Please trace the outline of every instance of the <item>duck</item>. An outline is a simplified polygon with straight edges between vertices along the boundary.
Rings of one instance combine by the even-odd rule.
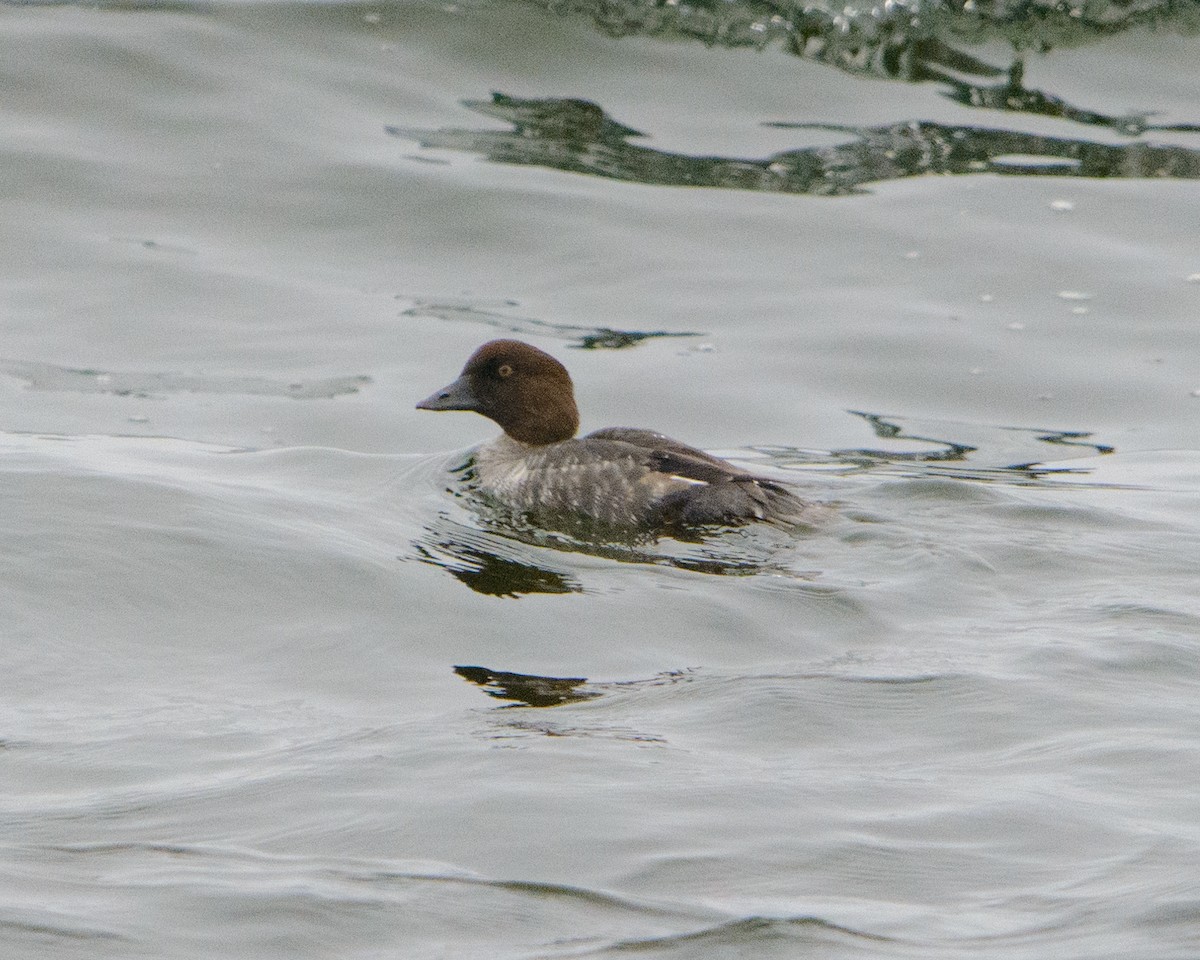
[[[776,481],[742,469],[718,457],[649,429],[610,426],[577,438],[580,422],[571,376],[561,362],[542,350],[520,340],[498,339],[483,344],[469,358],[457,379],[415,405],[419,411],[473,411],[495,422],[504,432],[475,449],[470,469],[473,488],[490,501],[527,517],[578,517],[609,528],[653,530],[676,527],[738,526],[757,521],[785,525],[806,525],[811,505]]]

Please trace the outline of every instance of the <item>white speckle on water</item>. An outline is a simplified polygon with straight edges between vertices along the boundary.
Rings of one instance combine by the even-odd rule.
[[[1090,308],[1085,306],[1076,306],[1071,309],[1072,314],[1080,315],[1084,315],[1090,313]]]
[[[1068,212],[1075,209],[1075,202],[1064,199],[1055,199],[1049,203],[1049,207],[1053,210],[1059,212]]]
[[[979,297],[980,302],[988,303],[993,302],[995,298],[993,293],[981,293]]]
[[[1058,291],[1057,298],[1068,301],[1084,301],[1092,299],[1092,295],[1086,292],[1077,290],[1066,289]]]
[[[1015,321],[1006,325],[1007,329],[1015,331],[1021,331],[1026,329],[1026,323],[1019,321]]]

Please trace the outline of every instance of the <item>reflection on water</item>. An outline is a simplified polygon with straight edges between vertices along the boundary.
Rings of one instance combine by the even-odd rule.
[[[618,692],[630,692],[679,683],[717,684],[727,689],[740,686],[755,687],[776,680],[792,688],[805,683],[829,684],[882,685],[892,687],[918,687],[944,683],[950,678],[939,673],[897,674],[864,671],[866,666],[852,661],[825,669],[776,675],[758,674],[743,678],[709,675],[693,670],[667,671],[646,679],[589,683],[586,677],[553,677],[500,671],[480,666],[454,666],[453,671],[466,680],[483,688],[489,696],[511,702],[505,706],[550,707],[595,699]]]
[[[661,2],[657,0],[533,0],[550,11],[583,15],[611,36],[647,35],[700,40],[711,46],[763,48],[774,45],[802,58],[853,73],[910,81],[940,80],[952,82],[969,105],[1043,114],[1051,103],[1064,110],[1053,114],[1133,133],[1132,127],[1113,118],[1076,109],[1051,96],[989,98],[984,88],[950,75],[993,78],[1006,71],[965,52],[962,47],[998,41],[1010,47],[1017,58],[1009,69],[1009,93],[1020,84],[1022,51],[1085,47],[1136,27],[1190,34],[1200,31],[1200,4],[1170,0],[1089,0],[1085,3],[1064,3],[1059,0],[970,0],[897,0],[856,6],[836,0],[727,0],[723,2]]]
[[[601,691],[595,690],[579,689],[587,682],[586,678],[557,678],[498,671],[478,666],[455,666],[453,671],[463,678],[484,688],[489,697],[511,701],[513,705],[536,707],[554,706],[591,699],[601,696]]]
[[[759,159],[684,155],[629,143],[630,138],[645,136],[611,119],[597,103],[571,98],[522,99],[495,92],[491,101],[464,101],[469,108],[510,121],[512,131],[387,127],[389,134],[419,142],[422,147],[478,153],[497,163],[538,166],[617,180],[664,186],[702,186],[768,192],[838,196],[860,192],[865,185],[929,174],[1005,173],[1029,176],[1200,179],[1200,149],[1140,142],[1116,145],[1072,137],[1054,137],[1013,131],[915,121],[870,128],[796,122],[772,123],[776,128],[829,131],[846,134],[846,142],[830,146],[807,147]]]
[[[529,317],[513,316],[506,312],[519,305],[516,301],[506,300],[491,304],[462,300],[444,300],[432,301],[416,300],[411,307],[402,312],[401,316],[479,323],[507,332],[526,335],[545,336],[567,341],[569,346],[584,349],[619,349],[635,345],[645,340],[668,337],[700,337],[702,333],[681,331],[634,331],[556,323]]]
[[[950,423],[919,425],[912,421],[859,411],[849,411],[855,415],[861,417],[869,424],[877,437],[927,442],[943,449],[909,454],[896,452],[886,453],[870,450],[838,451],[838,455],[857,454],[880,456],[891,459],[948,460],[965,460],[967,455],[977,451],[979,447],[957,442],[953,440],[921,435],[913,431],[940,427],[943,431],[960,425]],[[1097,454],[1114,453],[1115,447],[1088,441],[1091,433],[1079,431],[1050,430],[1020,427],[998,427],[993,429],[1038,444],[1048,444],[1081,447]],[[1035,465],[1036,461],[1008,464],[1007,469],[1023,470]],[[1008,443],[1000,445],[1006,450],[1011,449]],[[1020,444],[1020,449],[1030,446],[1027,442]],[[1031,447],[1034,452],[1039,448]]]
[[[716,45],[763,47],[775,42],[801,57],[853,72],[902,81],[938,83],[946,97],[973,108],[1054,118],[1135,137],[1151,131],[1200,132],[1200,123],[1150,124],[1153,108],[1117,116],[1075,104],[1054,93],[1025,87],[1023,51],[1086,46],[1129,28],[1150,25],[1189,34],[1200,29],[1200,4],[1149,0],[1139,4],[1102,0],[1080,5],[973,0],[971,4],[901,0],[859,8],[831,2],[779,3],[750,0],[716,3],[661,3],[650,0],[536,0],[551,11],[583,14],[609,34],[695,37]],[[499,163],[529,165],[651,185],[692,186],[834,196],[857,193],[866,185],[926,174],[1004,173],[1031,176],[1194,179],[1200,176],[1200,150],[1142,142],[1112,144],[1075,136],[1046,136],[1012,130],[914,120],[867,128],[793,122],[770,123],[777,128],[845,133],[845,143],[787,151],[762,159],[675,154],[630,142],[647,135],[624,125],[591,101],[569,98],[522,99],[495,92],[490,100],[463,101],[471,109],[512,123],[513,131],[388,127],[388,132],[427,147],[475,152]],[[988,64],[960,48],[998,39],[1013,48],[1013,58],[1005,65]]]
[[[478,594],[512,599],[527,595],[583,592],[584,588],[570,568],[557,564],[555,556],[583,555],[615,562],[663,566],[715,576],[749,576],[769,572],[799,580],[809,579],[813,575],[788,569],[781,559],[795,534],[762,524],[741,528],[713,528],[695,532],[691,539],[683,539],[684,531],[672,531],[671,536],[658,536],[655,531],[620,531],[597,527],[585,518],[560,517],[557,523],[541,517],[541,526],[458,489],[451,491],[471,507],[470,524],[457,522],[442,514],[428,524],[421,537],[413,542],[411,559],[444,569]]]
[[[869,425],[876,438],[889,442],[892,448],[870,447],[839,449],[826,454],[779,446],[754,447],[777,469],[797,469],[834,465],[844,468],[837,472],[844,474],[899,472],[908,477],[946,477],[964,480],[1022,486],[1038,485],[1052,478],[1058,487],[1066,474],[1084,478],[1092,471],[1081,466],[1057,467],[1051,462],[1065,454],[1073,460],[1088,454],[1103,455],[1114,453],[1115,447],[1091,440],[1092,433],[1083,431],[965,424],[947,421],[926,421],[850,410]],[[1086,486],[1110,486],[1081,479]]]
[[[434,547],[418,542],[413,545],[421,561],[443,568],[477,593],[489,596],[513,598],[528,594],[561,594],[581,591],[581,585],[572,578],[547,568],[490,552],[482,546],[442,539]]]
[[[1029,90],[1023,86],[1024,63],[1018,59],[1011,67],[1005,82],[989,86],[969,82],[933,68],[926,68],[923,78],[943,82],[946,86],[943,95],[966,106],[1050,117],[1087,125],[1106,127],[1125,135],[1136,136],[1148,131],[1200,132],[1200,124],[1151,124],[1146,113],[1122,115],[1109,115],[1076,106],[1056,96],[1037,90]]]

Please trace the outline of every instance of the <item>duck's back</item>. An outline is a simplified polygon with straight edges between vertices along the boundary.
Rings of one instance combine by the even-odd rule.
[[[629,428],[606,428],[588,436],[629,444],[646,451],[647,466],[655,472],[684,482],[665,494],[656,505],[657,523],[688,525],[734,524],[751,520],[761,520],[795,524],[805,522],[808,505],[778,483],[752,474],[708,453],[652,431]]]
[[[804,524],[807,505],[779,484],[743,471],[716,457],[652,431],[629,428],[605,428],[581,438],[543,445],[528,445],[503,436],[481,447],[474,458],[478,488],[515,511],[532,514],[583,515],[605,525],[628,527],[696,526],[761,520]]]

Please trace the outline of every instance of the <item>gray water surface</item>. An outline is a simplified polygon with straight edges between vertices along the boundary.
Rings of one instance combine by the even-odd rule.
[[[0,322],[1,645],[0,941],[4,958],[569,958],[1195,958],[1200,951],[1200,246],[1200,99],[1195,10],[1178,5],[1095,3],[1073,18],[1022,16],[1006,4],[881,7],[494,3],[0,5]],[[574,375],[585,427],[653,427],[788,481],[829,512],[803,536],[763,527],[616,545],[499,523],[453,492],[449,470],[495,428],[478,416],[414,411],[484,339],[517,334],[562,358]]]

